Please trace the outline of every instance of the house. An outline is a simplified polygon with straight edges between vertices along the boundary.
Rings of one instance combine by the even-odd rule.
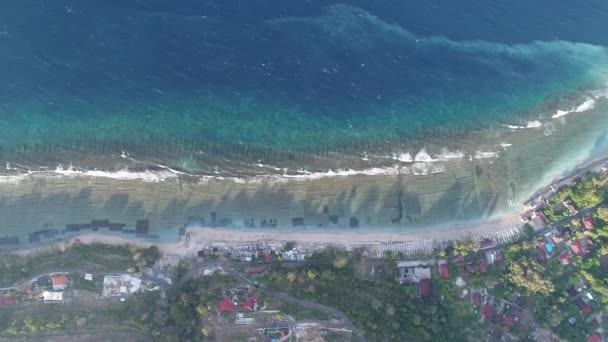
[[[581,312],[586,315],[591,313],[593,310],[592,306],[588,304],[584,304],[580,309]]]
[[[253,311],[257,310],[258,305],[259,301],[259,294],[255,293],[246,298],[246,300],[242,303],[240,304],[239,309],[246,311]]]
[[[560,261],[562,264],[563,265],[567,265],[569,264],[570,254],[569,256],[568,252],[562,252],[559,257]]]
[[[63,292],[59,292],[43,291],[43,300],[46,302],[56,302],[63,301]]]
[[[17,303],[17,299],[13,297],[0,297],[0,306],[11,305],[16,305]]]
[[[420,292],[420,297],[426,299],[430,298],[432,295],[432,284],[431,279],[422,279],[419,284]]]
[[[571,216],[575,215],[579,212],[575,209],[573,202],[571,200],[567,200],[563,202],[563,204],[568,210]]]
[[[480,293],[478,292],[474,292],[472,296],[472,304],[476,306],[480,306],[481,305],[482,297]]]
[[[440,265],[440,269],[441,277],[444,279],[449,279],[450,277],[449,272],[449,268],[447,263],[443,263]]]
[[[583,220],[585,227],[589,230],[590,230],[594,228],[594,224],[593,219],[592,217],[587,217]]]
[[[599,335],[595,334],[593,335],[592,335],[587,338],[587,342],[601,342],[601,339]]]
[[[218,306],[218,310],[221,312],[219,313],[234,313],[236,310],[236,306],[226,297],[225,297],[219,302]]]
[[[53,291],[64,291],[67,286],[67,276],[63,275],[56,275],[51,277],[51,283]]]
[[[571,248],[573,252],[574,253],[578,255],[581,253],[581,246],[579,241],[575,241],[571,244]]]
[[[518,319],[517,317],[510,315],[504,315],[502,319],[502,325],[507,328],[510,328],[516,324]]]
[[[484,317],[490,318],[494,316],[495,314],[495,312],[493,308],[487,304],[483,306],[481,310],[481,316]]]

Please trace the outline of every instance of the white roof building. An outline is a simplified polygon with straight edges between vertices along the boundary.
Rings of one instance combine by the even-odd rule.
[[[46,301],[63,301],[63,292],[56,292],[48,291],[44,291],[43,294],[43,300]]]

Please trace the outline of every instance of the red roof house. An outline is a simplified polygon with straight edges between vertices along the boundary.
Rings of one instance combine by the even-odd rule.
[[[592,229],[594,228],[594,224],[593,219],[592,217],[587,217],[583,220],[584,222],[584,224],[587,229]]]
[[[572,243],[571,247],[574,253],[578,255],[581,251],[581,246],[579,241],[576,241]]]
[[[17,299],[13,297],[0,297],[0,305],[16,305],[17,303]]]
[[[472,304],[476,306],[482,305],[481,304],[481,302],[482,298],[480,293],[479,292],[475,292],[472,296]]]
[[[483,306],[481,312],[481,316],[486,317],[490,317],[494,315],[494,310],[487,304]]]
[[[505,315],[502,319],[502,325],[505,327],[509,328],[515,325],[516,321],[515,317],[511,315]]]
[[[56,275],[51,278],[52,289],[55,291],[59,291],[64,290],[67,286],[67,277],[64,275]]]
[[[218,308],[221,313],[233,313],[236,311],[236,307],[228,298],[224,297],[219,303]]]
[[[259,302],[259,295],[257,294],[252,294],[239,306],[241,310],[250,311],[255,311],[256,307],[256,306]]]
[[[443,263],[445,264],[441,264],[440,267],[441,277],[444,279],[449,279],[450,277],[449,272],[449,268],[447,263]]]
[[[567,265],[569,264],[569,260],[570,256],[568,253],[569,252],[562,252],[559,257],[560,261],[563,265]]]
[[[430,279],[424,279],[419,282],[420,287],[420,297],[423,298],[430,298],[432,294],[432,283]]]
[[[591,306],[592,305],[585,304],[587,305],[585,305],[580,309],[583,314],[590,314],[593,310]]]
[[[587,342],[601,342],[601,339],[599,335],[595,334],[596,335],[592,335],[587,338]]]

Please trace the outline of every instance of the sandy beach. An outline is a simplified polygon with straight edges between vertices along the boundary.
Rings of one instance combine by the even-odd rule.
[[[306,232],[284,231],[250,231],[200,227],[187,229],[187,235],[191,236],[188,244],[185,238],[173,243],[133,239],[99,233],[89,233],[67,240],[39,246],[11,251],[10,253],[24,256],[54,249],[65,249],[75,244],[95,244],[132,245],[144,248],[156,245],[162,253],[166,255],[195,256],[198,250],[207,246],[236,246],[259,242],[263,242],[271,245],[280,246],[289,241],[294,241],[300,246],[308,248],[317,249],[329,246],[336,246],[348,249],[364,246],[371,247],[378,246],[381,242],[398,241],[431,240],[437,242],[459,239],[471,239],[484,233],[512,229],[522,223],[516,214],[496,220],[471,224],[457,224],[407,232],[373,231],[312,231]]]

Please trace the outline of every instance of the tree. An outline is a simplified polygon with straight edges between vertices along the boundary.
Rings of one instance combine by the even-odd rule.
[[[508,272],[506,275],[507,280],[517,287],[521,288],[531,295],[548,295],[554,291],[554,284],[544,275],[545,271],[542,265],[541,265],[532,258],[524,258],[517,261],[510,262],[508,266]]]
[[[338,269],[341,269],[345,267],[348,261],[348,259],[344,256],[339,256],[335,258],[333,262],[334,267]]]
[[[286,277],[289,282],[289,283],[293,283],[297,278],[297,274],[294,272],[288,272]]]
[[[471,241],[454,241],[453,245],[452,246],[453,251],[451,252],[456,256],[465,256],[470,253],[472,252],[476,252],[479,248],[479,247],[478,243]]]
[[[597,218],[601,220],[606,223],[608,223],[608,207],[599,207],[597,211]]]
[[[532,237],[534,233],[534,229],[533,226],[528,223],[527,222],[524,226],[524,233],[528,238]]]

